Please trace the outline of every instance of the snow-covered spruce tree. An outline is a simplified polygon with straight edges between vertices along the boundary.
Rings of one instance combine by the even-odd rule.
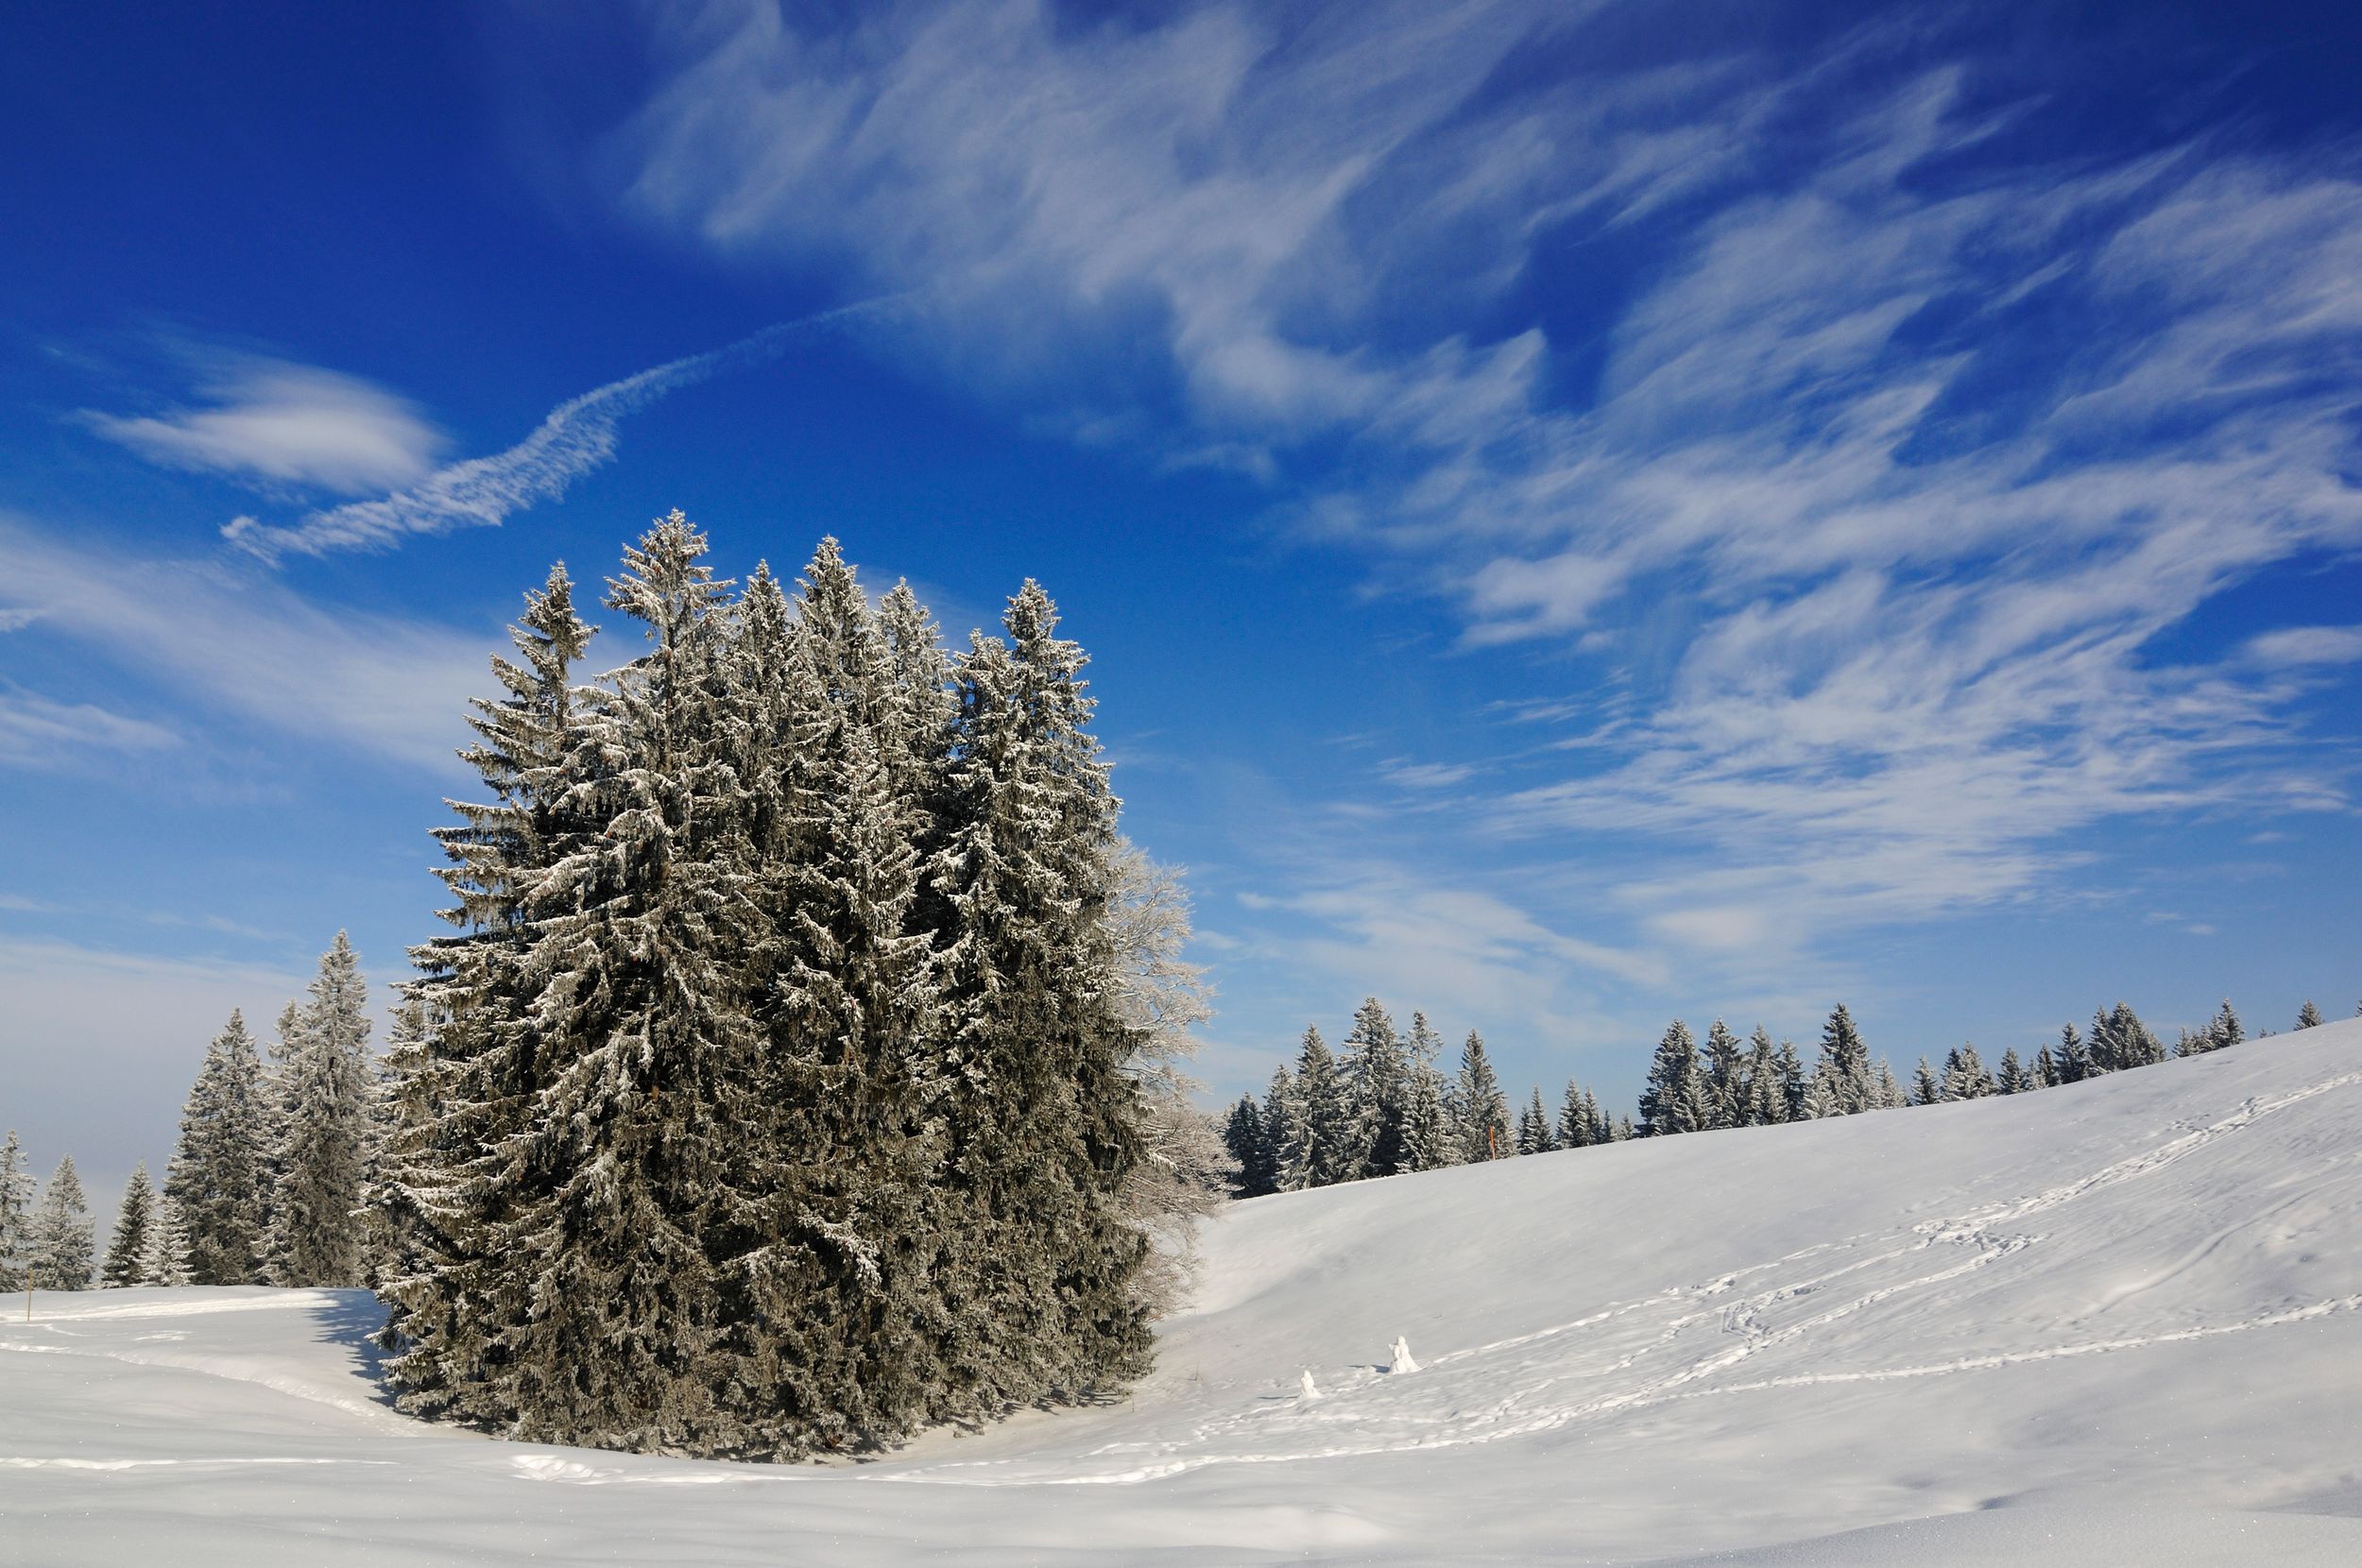
[[[1509,1157],[1514,1151],[1509,1105],[1478,1031],[1471,1031],[1463,1045],[1461,1065],[1453,1086],[1452,1110],[1464,1163],[1472,1163]]]
[[[2149,1065],[2166,1058],[2163,1043],[2145,1026],[2126,1002],[2119,1001],[2113,1009],[2096,1012],[2087,1050],[2089,1074],[2107,1073]]]
[[[1374,996],[1357,1010],[1352,1028],[1345,1038],[1340,1065],[1346,1082],[1353,1121],[1349,1136],[1352,1166],[1348,1179],[1389,1176],[1410,1168],[1404,1147],[1411,1075],[1409,1058],[1390,1014]]]
[[[1562,1099],[1555,1135],[1558,1146],[1567,1149],[1591,1147],[1597,1140],[1594,1116],[1584,1092],[1574,1079],[1570,1078]]]
[[[1692,1035],[1685,1023],[1678,1019],[1669,1026],[1655,1050],[1639,1103],[1642,1136],[1663,1136],[1701,1131],[1704,1123],[1708,1099]]]
[[[350,940],[341,930],[322,959],[285,1056],[279,1087],[280,1121],[268,1248],[273,1282],[285,1286],[351,1287],[366,1283],[361,1206],[377,1129],[378,1099],[374,1063],[368,1046],[366,990]]]
[[[2050,1053],[2053,1084],[2063,1085],[2080,1082],[2095,1075],[2096,1070],[2090,1048],[2073,1024],[2062,1025],[2059,1045]]]
[[[1449,1086],[1436,1064],[1443,1043],[1423,1014],[1414,1011],[1406,1045],[1408,1078],[1402,1126],[1403,1148],[1402,1169],[1416,1171],[1461,1163],[1463,1147],[1452,1125]]]
[[[1988,1097],[1999,1092],[1997,1085],[1971,1042],[1947,1052],[1943,1080],[1944,1098],[1950,1099],[1969,1099]]]
[[[1711,1025],[1702,1057],[1706,1128],[1725,1128],[1747,1124],[1746,1057],[1737,1036],[1719,1016]]]
[[[35,1182],[26,1167],[17,1133],[11,1128],[0,1147],[0,1290],[22,1290],[29,1262],[31,1236],[31,1208]]]
[[[927,1420],[942,1388],[943,1322],[931,1279],[942,1260],[946,1216],[930,1210],[930,1179],[936,1157],[925,1113],[930,1085],[926,1043],[937,1014],[935,967],[927,936],[908,927],[919,878],[920,782],[898,762],[905,749],[887,644],[834,540],[824,538],[802,578],[792,634],[777,622],[767,571],[751,583],[734,637],[733,687],[791,728],[783,830],[747,840],[745,889],[779,923],[747,945],[746,960],[722,965],[762,976],[751,1011],[763,1037],[745,1159],[726,1183],[748,1195],[751,1233],[721,1249],[739,1255],[750,1318],[734,1376],[745,1387],[744,1422],[753,1449],[781,1456],[895,1442]],[[764,690],[765,642],[785,635],[789,656],[779,691]],[[762,758],[749,756],[733,767],[740,787],[761,779]]]
[[[190,1266],[191,1243],[188,1228],[178,1202],[167,1192],[161,1195],[156,1205],[155,1219],[149,1229],[149,1248],[142,1263],[142,1285],[182,1287],[193,1283]]]
[[[949,908],[941,950],[942,999],[949,1017],[937,1079],[950,1092],[938,1104],[950,1138],[944,1186],[965,1220],[945,1240],[947,1413],[997,1410],[1017,1404],[1084,1397],[1134,1376],[1150,1356],[1146,1316],[1133,1291],[1148,1243],[1124,1219],[1121,1195],[1144,1145],[1143,1106],[1126,1067],[1139,1039],[1117,998],[1106,922],[1116,806],[1089,724],[1081,648],[1057,635],[1055,607],[1031,580],[1010,601],[1002,621],[1009,643],[979,638],[958,664],[959,710],[946,797],[950,828],[929,878]]]
[[[86,1197],[70,1156],[60,1159],[31,1219],[28,1253],[27,1282],[32,1288],[77,1291],[91,1287],[95,1243],[94,1223],[88,1214]]]
[[[499,1180],[515,1194],[485,1238],[494,1255],[509,1258],[497,1300],[500,1402],[518,1438],[582,1445],[710,1453],[733,1449],[747,1434],[722,1404],[741,1370],[724,1344],[730,1283],[714,1253],[745,1219],[746,1200],[729,1185],[763,1120],[752,1099],[757,1038],[720,962],[725,931],[752,925],[733,846],[738,783],[724,756],[717,712],[727,622],[702,535],[676,510],[628,548],[605,603],[640,622],[652,647],[618,672],[590,715],[563,799],[597,824],[539,878],[527,966],[529,1036],[537,1052],[528,1123],[505,1150]]]
[[[2028,1071],[2014,1047],[2006,1049],[2001,1063],[1996,1084],[1996,1092],[2006,1095],[2023,1094],[2037,1086],[2032,1074]]]
[[[1301,1190],[1353,1180],[1360,1174],[1352,1144],[1353,1121],[1349,1089],[1340,1066],[1316,1026],[1308,1026],[1281,1108],[1276,1139],[1279,1154],[1281,1190]]]
[[[1785,1067],[1768,1030],[1758,1023],[1749,1040],[1749,1050],[1743,1076],[1745,1093],[1740,1120],[1743,1125],[1775,1125],[1789,1118]]]
[[[1308,1147],[1309,1135],[1309,1122],[1290,1067],[1284,1062],[1275,1070],[1261,1103],[1262,1126],[1271,1153],[1273,1191],[1301,1190],[1301,1185],[1292,1185],[1292,1182],[1299,1182],[1309,1167]]]
[[[102,1287],[125,1287],[145,1284],[148,1262],[158,1226],[158,1198],[144,1161],[138,1164],[124,1191],[111,1242],[99,1271]]]
[[[1881,1057],[1877,1065],[1876,1092],[1873,1108],[1879,1109],[1902,1108],[1908,1105],[1908,1099],[1893,1071],[1891,1063]]]
[[[1551,1120],[1544,1106],[1540,1092],[1537,1086],[1532,1089],[1528,1106],[1521,1112],[1517,1133],[1517,1152],[1522,1155],[1554,1151],[1558,1147]]]
[[[273,1122],[259,1051],[239,1012],[233,1011],[222,1032],[213,1039],[184,1106],[177,1149],[165,1173],[164,1197],[180,1213],[188,1232],[187,1270],[192,1283],[215,1286],[262,1283],[265,1266],[265,1185],[272,1155]]]
[[[2034,1088],[2048,1088],[2056,1086],[2062,1082],[2057,1062],[2047,1045],[2038,1048],[2030,1075]]]
[[[523,1201],[549,1192],[556,1173],[528,1166],[531,1126],[561,1043],[542,1034],[534,1006],[556,978],[533,961],[542,920],[579,912],[605,894],[596,881],[568,882],[556,877],[600,828],[595,793],[609,765],[590,728],[604,695],[573,680],[593,630],[574,612],[571,576],[556,564],[510,633],[520,660],[493,656],[490,667],[505,696],[470,702],[476,741],[460,754],[486,786],[480,801],[452,804],[460,821],[433,829],[449,863],[436,870],[454,902],[439,913],[455,930],[410,950],[420,977],[406,989],[423,1032],[403,1032],[387,1061],[390,1127],[372,1196],[372,1229],[389,1317],[385,1342],[402,1353],[391,1367],[402,1409],[504,1429],[514,1420],[507,1337],[532,1309],[525,1262],[506,1250],[505,1227]]]
[[[2297,1018],[2296,1028],[2301,1030],[2316,1027],[2322,1022],[2322,1017],[2315,1003],[2309,998],[2302,1003]]]
[[[1846,1007],[1840,1003],[1825,1024],[1814,1073],[1823,1080],[1829,1114],[1849,1115],[1881,1107],[1884,1098],[1864,1043]]]
[[[1277,1190],[1275,1156],[1260,1107],[1252,1095],[1242,1095],[1228,1115],[1224,1127],[1224,1146],[1237,1170],[1231,1181],[1231,1195],[1239,1200],[1263,1196]]]
[[[1919,1058],[1912,1079],[1909,1093],[1909,1103],[1922,1106],[1941,1103],[1948,1098],[1943,1079],[1939,1077],[1925,1055]]]
[[[1808,1088],[1810,1078],[1792,1041],[1781,1040],[1776,1057],[1781,1119],[1788,1121],[1810,1119],[1807,1108]]]
[[[2245,1031],[2229,999],[2225,998],[2207,1031],[2214,1049],[2222,1049],[2243,1043],[2246,1037]]]

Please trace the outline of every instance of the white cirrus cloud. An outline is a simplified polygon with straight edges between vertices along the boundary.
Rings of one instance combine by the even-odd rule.
[[[500,640],[497,627],[469,630],[339,606],[321,606],[278,582],[231,571],[214,562],[134,556],[86,543],[67,545],[27,520],[0,514],[0,546],[11,561],[11,591],[41,610],[40,635],[67,639],[140,683],[203,703],[280,733],[439,771],[455,769],[454,749],[466,741],[465,702],[489,681],[486,661]],[[83,745],[106,742],[119,749],[156,749],[168,732],[133,721],[27,695],[19,723],[50,730],[84,730]]]
[[[208,350],[197,356],[203,372],[197,389],[205,405],[139,417],[85,411],[80,418],[95,433],[165,466],[221,473],[239,478],[353,494],[405,485],[429,471],[447,438],[409,401],[355,376],[259,355]]]
[[[757,2],[656,24],[660,84],[600,154],[623,209],[732,258],[836,262],[864,286],[925,291],[901,350],[952,378],[1028,397],[1034,418],[1262,475],[1306,532],[1362,550],[1380,580],[1434,587],[1461,614],[1469,645],[1558,644],[1617,707],[1549,775],[1459,797],[1477,831],[1569,844],[1645,837],[1664,854],[1607,901],[1656,936],[1708,953],[1865,919],[1910,919],[2011,898],[2088,860],[2091,830],[2113,820],[2220,807],[2324,810],[2348,798],[2341,762],[2303,752],[2291,713],[2349,658],[2337,628],[2268,635],[2216,656],[2161,653],[2225,591],[2292,565],[2362,550],[2352,402],[2362,370],[2362,149],[2275,154],[2252,139],[2036,156],[2007,138],[2037,107],[1970,91],[1978,63],[1908,12],[1795,60],[1705,43],[1695,60],[1609,70],[1565,46],[1590,10],[1503,3],[1273,12],[1206,4],[1143,19],[1080,21],[1036,0],[962,7],[889,6],[823,24]],[[1521,285],[1547,264],[1553,293],[1581,300],[1588,239],[1628,242],[1651,260],[1605,281],[1578,377]]]

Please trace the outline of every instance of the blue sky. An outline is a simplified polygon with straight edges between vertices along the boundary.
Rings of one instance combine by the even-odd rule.
[[[833,532],[875,588],[908,574],[956,635],[1036,574],[1087,648],[1131,835],[1190,876],[1222,1008],[1202,1066],[1217,1091],[1259,1082],[1309,1019],[1337,1032],[1365,992],[1490,1038],[1514,1084],[1581,1078],[1625,1102],[1666,1019],[1722,1016],[1805,1038],[1840,997],[1901,1063],[1960,1041],[2022,1048],[2121,995],[2168,1031],[2232,995],[2258,1026],[2362,994],[2353,795],[2362,631],[2362,116],[2348,81],[2362,28],[2342,8],[1652,5],[1051,6],[862,7],[40,8],[11,20],[0,366],[0,1118],[107,1177],[162,1156],[197,1056],[231,1004],[265,1023],[340,926],[382,983],[433,926],[428,828],[467,780],[449,755],[520,593],[557,556],[592,577],[648,519],[677,504],[710,530],[724,571],[793,566]]]

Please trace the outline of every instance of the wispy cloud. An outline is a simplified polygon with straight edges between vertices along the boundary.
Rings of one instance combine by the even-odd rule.
[[[622,420],[667,395],[723,374],[765,363],[816,330],[876,314],[895,301],[875,299],[768,327],[719,349],[683,357],[595,388],[559,405],[525,438],[501,453],[460,461],[428,472],[391,495],[311,513],[293,524],[274,526],[242,515],[222,529],[224,538],[258,558],[273,562],[290,554],[316,555],[345,550],[385,550],[413,536],[442,534],[460,527],[497,526],[515,512],[561,497],[575,479],[614,459]]]
[[[44,770],[88,761],[96,756],[165,752],[182,745],[182,738],[169,728],[87,703],[59,703],[0,683],[0,765]]]
[[[437,770],[454,767],[453,749],[464,741],[464,699],[483,687],[497,628],[470,631],[345,608],[326,609],[274,581],[258,581],[209,562],[139,558],[61,542],[28,521],[0,515],[0,546],[11,563],[10,595],[41,611],[41,634],[67,638],[134,675],[273,730]],[[111,738],[116,745],[162,746],[167,732],[133,721],[30,697],[28,724]]]
[[[354,376],[251,354],[207,349],[197,356],[202,374],[197,389],[208,405],[143,416],[119,416],[86,410],[80,418],[96,433],[166,466],[217,472],[244,479],[353,494],[408,484],[428,471],[446,439],[410,402]]]
[[[2286,715],[2315,674],[2349,657],[2347,631],[2291,633],[2211,662],[2165,659],[2156,649],[2222,591],[2297,558],[2362,546],[2350,401],[2362,374],[2362,189],[2354,150],[2313,147],[2302,162],[2203,141],[2054,161],[1997,149],[2034,106],[1972,98],[1940,35],[1907,18],[1794,61],[1729,53],[1640,70],[1593,70],[1563,43],[1587,11],[1508,4],[1353,8],[1293,23],[1213,5],[1151,22],[1069,23],[1039,3],[896,8],[806,30],[757,3],[662,33],[672,74],[606,152],[625,208],[732,255],[838,259],[869,285],[930,289],[924,349],[951,374],[1019,390],[1078,435],[1230,462],[1269,478],[1306,531],[1369,549],[1381,576],[1443,587],[1475,647],[1540,640],[1572,648],[1618,706],[1553,776],[1464,797],[1473,824],[1500,835],[1645,834],[1666,854],[1613,899],[1655,937],[1706,952],[1808,937],[1830,922],[1913,917],[2014,896],[2082,859],[2079,833],[2109,819],[2224,803],[2317,809],[2345,798],[2336,763],[2297,754]],[[1622,283],[1593,325],[1595,370],[1569,383],[1559,345],[1513,303],[1534,258],[1644,230],[1649,268]]]

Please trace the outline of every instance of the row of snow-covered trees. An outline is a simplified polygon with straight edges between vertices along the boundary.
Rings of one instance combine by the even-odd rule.
[[[2125,1002],[2097,1012],[2088,1037],[2070,1025],[2028,1063],[2010,1048],[1994,1072],[1969,1044],[1950,1051],[1940,1069],[1922,1058],[1908,1089],[1884,1060],[1874,1060],[1846,1007],[1840,1005],[1824,1024],[1817,1056],[1808,1067],[1791,1041],[1775,1041],[1760,1025],[1744,1041],[1717,1018],[1702,1048],[1685,1022],[1673,1021],[1654,1048],[1636,1119],[1605,1114],[1593,1093],[1570,1079],[1553,1116],[1537,1086],[1515,1118],[1479,1034],[1469,1033],[1454,1075],[1439,1066],[1440,1040],[1422,1013],[1403,1036],[1378,1000],[1370,997],[1357,1013],[1341,1052],[1332,1052],[1316,1027],[1308,1030],[1293,1065],[1279,1067],[1262,1099],[1244,1095],[1229,1111],[1223,1136],[1235,1167],[1232,1193],[1245,1197],[1621,1140],[1803,1120],[2043,1088],[2239,1044],[2246,1034],[2228,999],[2204,1030],[2185,1031],[2170,1052]],[[2297,1027],[2319,1024],[2319,1010],[2307,1001]]]
[[[979,635],[954,658],[906,585],[871,608],[833,540],[824,540],[793,592],[763,568],[736,594],[705,565],[706,538],[676,511],[630,548],[604,603],[630,619],[645,651],[593,683],[576,674],[591,637],[561,566],[528,601],[512,660],[494,661],[505,696],[476,703],[471,762],[486,793],[441,830],[454,933],[415,950],[414,1013],[388,1052],[392,1121],[374,1200],[402,1407],[535,1440],[779,1457],[887,1444],[922,1426],[1114,1389],[1146,1367],[1155,1290],[1177,1275],[1181,1218],[1218,1187],[1219,1146],[1185,1097],[1175,1063],[1203,995],[1177,952],[1187,923],[1177,886],[1122,845],[1076,646],[1031,581],[1007,605],[1004,639]]]
[[[0,1287],[82,1290],[96,1277],[102,1286],[254,1285],[351,1287],[368,1282],[366,1176],[379,1134],[381,1099],[367,1039],[366,994],[353,949],[339,932],[303,1002],[283,1010],[268,1065],[237,1012],[210,1046],[185,1105],[176,1150],[160,1191],[143,1161],[127,1184],[104,1260],[95,1258],[95,1238],[80,1181],[70,1158],[61,1161],[37,1208],[15,1133],[0,1148]]]

